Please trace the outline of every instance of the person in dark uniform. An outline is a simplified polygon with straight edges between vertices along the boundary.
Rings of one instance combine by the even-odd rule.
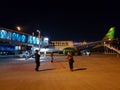
[[[36,66],[35,70],[38,71],[40,64],[40,54],[38,54],[38,50],[36,50],[35,55],[35,60]]]
[[[69,67],[72,72],[73,70],[73,65],[74,61],[73,56],[71,52],[68,52],[68,56],[67,56],[69,64]]]

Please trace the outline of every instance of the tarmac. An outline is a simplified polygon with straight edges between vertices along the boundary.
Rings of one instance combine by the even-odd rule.
[[[6,63],[0,63],[0,90],[120,90],[120,57],[117,57],[113,55],[93,55],[91,56],[74,56],[74,61],[75,59],[74,66],[74,70],[72,71],[69,70],[68,62],[67,61],[66,56],[55,56],[54,58],[54,62],[52,63],[50,62],[50,58],[48,57],[44,60],[41,63],[41,65],[38,72],[34,70],[35,66],[34,60],[23,61],[11,63],[4,62]]]

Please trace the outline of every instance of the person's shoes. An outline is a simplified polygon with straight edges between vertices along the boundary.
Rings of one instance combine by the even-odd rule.
[[[73,71],[73,69],[70,69],[70,71]]]
[[[37,69],[35,69],[35,71],[40,71]]]
[[[35,70],[38,71],[40,70]]]

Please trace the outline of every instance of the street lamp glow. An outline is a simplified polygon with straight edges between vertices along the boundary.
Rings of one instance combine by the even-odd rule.
[[[37,30],[38,33],[41,33],[39,32],[41,31]]]
[[[18,25],[17,27],[17,30],[20,31],[21,31],[21,29]]]

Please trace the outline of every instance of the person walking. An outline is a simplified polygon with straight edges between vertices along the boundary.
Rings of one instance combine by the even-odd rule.
[[[39,70],[40,62],[40,54],[38,54],[38,50],[36,50],[35,55],[35,60],[36,66],[35,70],[38,71]]]
[[[73,56],[71,52],[68,52],[67,59],[68,57],[69,67],[72,72],[73,70],[73,65],[74,61]]]
[[[51,52],[51,64],[53,61],[53,52]]]

